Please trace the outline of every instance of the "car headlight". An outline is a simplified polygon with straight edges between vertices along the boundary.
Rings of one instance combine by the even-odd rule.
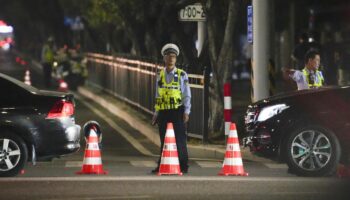
[[[258,117],[257,121],[264,121],[280,113],[284,110],[290,107],[285,104],[276,104],[278,105],[269,106],[262,109]]]

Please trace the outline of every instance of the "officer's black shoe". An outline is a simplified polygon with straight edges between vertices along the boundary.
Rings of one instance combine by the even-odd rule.
[[[150,172],[152,173],[158,173],[159,172],[159,168],[157,167]]]
[[[183,169],[180,171],[184,174],[187,174],[188,173],[188,169]]]

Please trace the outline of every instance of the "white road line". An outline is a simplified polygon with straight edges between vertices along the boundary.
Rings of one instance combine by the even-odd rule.
[[[71,168],[76,167],[80,167],[84,164],[83,163],[82,161],[66,161],[65,163],[65,167],[73,167]]]
[[[74,96],[79,100],[86,106],[90,109],[97,115],[104,120],[115,130],[122,136],[133,146],[141,153],[148,156],[159,156],[153,154],[140,143],[127,132],[122,128],[115,123],[112,119],[108,117],[100,111],[95,108],[89,103],[83,100],[83,99],[79,94],[75,93],[74,92]]]
[[[119,199],[151,199],[152,197],[153,196],[141,195],[135,195],[131,196],[111,196],[95,197],[97,196],[91,197],[77,197],[75,198],[69,197],[69,200],[99,200],[103,200],[110,199],[108,200]],[[67,200],[67,198],[50,198],[50,200]]]
[[[202,161],[196,161],[196,162],[200,167],[205,168],[218,168],[222,167],[222,162],[218,162]]]
[[[286,164],[282,164],[268,163],[264,163],[264,165],[271,169],[288,169],[288,166]]]
[[[152,168],[157,166],[157,163],[154,161],[130,161],[130,164],[136,167],[152,167]]]

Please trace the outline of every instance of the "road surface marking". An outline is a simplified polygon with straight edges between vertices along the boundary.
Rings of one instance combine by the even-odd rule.
[[[65,163],[65,167],[81,167],[83,164],[83,162],[81,161],[66,161]]]
[[[152,197],[153,196],[141,195],[136,195],[132,196],[111,196],[95,197],[97,196],[91,197],[77,197],[75,198],[69,197],[69,200],[99,200],[103,200],[124,199],[151,199]],[[50,198],[50,200],[67,200],[66,196],[65,198]]]
[[[157,166],[157,163],[154,161],[130,161],[130,164],[136,167],[152,167],[152,168]]]
[[[264,163],[264,165],[271,169],[288,169],[288,166],[286,164],[282,164],[268,163]]]
[[[79,94],[75,93],[74,92],[74,96],[79,100],[86,106],[90,109],[97,115],[104,120],[115,130],[122,136],[133,146],[141,153],[145,155],[152,156],[159,156],[152,153],[147,149],[127,132],[122,128],[119,126],[110,118],[97,109],[95,108],[89,103],[84,100],[83,99]]]
[[[195,161],[200,167],[205,168],[218,168],[222,167],[222,163],[221,162],[217,162],[203,161]]]
[[[323,182],[328,183],[338,183],[343,181],[337,178],[326,178],[304,177],[251,177],[229,176],[203,176],[199,177],[195,176],[162,176],[150,175],[148,176],[85,176],[63,177],[4,177],[0,179],[0,183],[4,182],[21,182],[25,181],[32,182],[67,182],[86,181],[84,182],[97,181],[101,182],[116,181],[226,181],[231,182],[235,181],[258,182],[269,182],[273,181],[278,182],[293,182],[298,183],[301,181],[307,182],[311,184]]]

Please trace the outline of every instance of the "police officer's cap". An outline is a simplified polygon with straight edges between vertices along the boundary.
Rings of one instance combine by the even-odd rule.
[[[164,56],[170,53],[173,53],[177,55],[175,56],[178,56],[180,52],[180,51],[177,45],[171,43],[167,43],[169,44],[164,45],[161,51],[161,54]]]

